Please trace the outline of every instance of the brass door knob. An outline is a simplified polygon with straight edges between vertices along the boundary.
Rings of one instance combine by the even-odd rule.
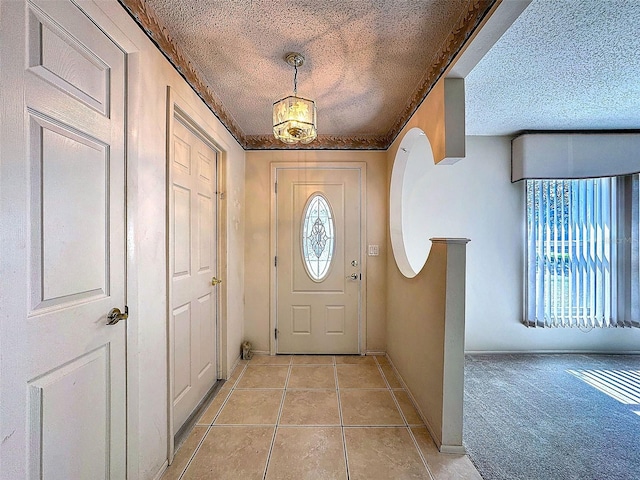
[[[213,278],[212,276],[211,285],[214,286],[215,286],[223,282],[222,281],[222,280],[217,279],[215,276]]]
[[[128,317],[128,307],[125,306],[125,313],[121,312],[118,308],[112,308],[107,315],[107,325],[113,325],[117,324],[121,320],[126,320]]]

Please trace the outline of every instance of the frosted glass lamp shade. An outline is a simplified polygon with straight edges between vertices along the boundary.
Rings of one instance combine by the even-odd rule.
[[[304,144],[309,143],[317,137],[317,131],[316,108],[315,103],[311,100],[295,96],[290,96],[273,103],[273,132],[275,137],[288,144],[302,143]]]

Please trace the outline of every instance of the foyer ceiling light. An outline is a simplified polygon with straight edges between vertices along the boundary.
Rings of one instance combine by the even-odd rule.
[[[298,143],[307,144],[314,140],[317,136],[317,131],[316,108],[314,101],[297,96],[297,69],[304,64],[304,58],[300,53],[289,53],[286,57],[286,62],[290,65],[294,67],[294,94],[278,101],[273,104],[273,132],[276,138],[287,144],[293,144]]]

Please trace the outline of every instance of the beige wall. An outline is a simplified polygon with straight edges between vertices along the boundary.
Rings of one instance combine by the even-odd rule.
[[[438,447],[445,453],[462,453],[463,394],[464,390],[464,316],[466,239],[440,239],[434,242],[426,263],[422,270],[413,278],[404,277],[399,271],[390,272],[388,288],[388,312],[404,312],[389,316],[387,341],[388,354],[412,395]]]
[[[444,82],[441,81],[436,84],[417,110],[407,123],[388,150],[389,168],[389,179],[394,159],[403,137],[412,128],[417,127],[423,130],[430,141],[435,163],[438,163],[445,155],[446,146],[445,143],[445,131],[444,118],[445,112],[444,93]]]
[[[424,131],[429,141],[433,154],[435,163],[444,158],[446,151],[445,111],[445,90],[444,79],[436,84],[415,113],[410,119],[387,151],[387,205],[389,195],[391,174],[396,155],[405,134],[411,129],[417,127]],[[395,337],[398,329],[406,327],[404,322],[413,317],[418,318],[416,310],[412,301],[398,302],[392,300],[401,293],[405,278],[398,268],[392,253],[389,228],[387,226],[386,231],[387,249],[390,253],[387,258],[387,294],[388,298],[387,309],[387,325],[388,351],[391,355],[394,344],[398,350],[402,344],[390,340]],[[432,261],[429,257],[424,269]]]
[[[388,157],[392,164],[403,137],[412,128],[417,127],[424,131],[431,145],[435,164],[447,159],[464,157],[465,141],[464,108],[464,79],[441,79],[434,86],[422,103],[403,128],[388,150]]]
[[[129,478],[154,479],[163,468],[168,455],[167,420],[168,405],[167,390],[167,351],[166,210],[166,158],[167,86],[171,89],[197,118],[222,151],[222,161],[226,170],[225,203],[228,211],[226,229],[228,247],[226,261],[228,268],[225,293],[228,307],[223,341],[230,347],[222,363],[233,364],[238,358],[243,326],[244,248],[244,151],[116,1],[99,1],[99,7],[86,3],[90,16],[118,42],[128,54],[129,71],[128,114],[128,191],[127,195],[129,256],[127,294],[131,315],[128,321],[128,347],[129,459]]]
[[[386,246],[387,224],[387,175],[386,152],[366,151],[248,151],[246,155],[246,197],[245,256],[246,269],[245,282],[245,338],[252,342],[254,350],[264,352],[270,351],[270,276],[272,261],[270,254],[270,234],[271,230],[270,201],[273,190],[271,183],[271,162],[365,162],[367,170],[366,233],[366,244],[380,245],[380,257],[367,257],[367,279],[366,306],[367,318],[366,343],[368,351],[385,351],[386,327],[385,323],[386,309],[386,272],[387,250]]]
[[[392,253],[387,258],[387,353],[413,396],[438,446],[444,448],[461,448],[462,407],[462,383],[464,367],[463,337],[464,323],[464,248],[462,255],[462,265],[456,282],[463,286],[448,293],[448,265],[447,245],[434,242],[424,267],[414,278],[406,278],[399,270]],[[464,127],[446,120],[447,109],[444,81],[440,81],[432,90],[418,110],[403,129],[387,153],[387,164],[389,181],[397,152],[404,136],[411,128],[418,127],[424,131],[430,143],[436,163],[444,159],[450,151],[446,144],[464,142]],[[420,192],[426,201],[442,201],[442,215],[447,215],[449,198],[432,198],[428,192]],[[445,405],[447,394],[451,400],[458,403],[460,408],[450,409]],[[452,436],[447,428],[452,425],[460,426]],[[437,168],[448,169],[453,165],[442,165]],[[387,233],[388,251],[392,243]],[[458,329],[452,328],[450,316]],[[445,231],[442,236],[453,237]],[[459,348],[449,348],[455,343]],[[461,311],[457,316],[451,312]],[[454,103],[458,104],[459,98],[455,98]],[[424,238],[425,244],[430,239]]]
[[[388,311],[387,350],[388,354],[410,391],[429,426],[435,440],[441,440],[442,425],[444,362],[445,308],[447,248],[444,244],[434,244],[423,270],[415,277],[410,279],[403,276],[397,268],[393,259],[389,259],[388,284]]]

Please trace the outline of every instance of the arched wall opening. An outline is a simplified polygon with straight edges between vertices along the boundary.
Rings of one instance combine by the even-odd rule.
[[[428,257],[431,246],[429,217],[425,215],[424,210],[428,208],[430,194],[429,189],[433,179],[434,157],[430,141],[422,129],[416,127],[409,130],[403,138],[397,152],[392,169],[390,188],[390,234],[393,253],[398,268],[405,277],[412,278],[416,276],[423,267]]]

